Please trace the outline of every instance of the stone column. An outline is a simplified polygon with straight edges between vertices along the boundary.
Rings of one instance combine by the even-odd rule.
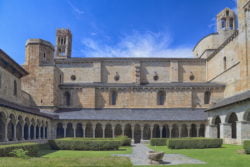
[[[191,126],[189,125],[187,125],[188,137],[190,137]]]
[[[122,133],[124,137],[125,135],[125,125],[122,125]]]
[[[143,140],[143,126],[140,126],[141,132],[141,140]]]
[[[105,127],[102,126],[102,135],[104,139],[105,137]]]
[[[196,127],[196,137],[199,137],[199,130],[200,128],[198,124]]]
[[[36,127],[37,125],[35,123],[34,128],[34,140],[36,139],[36,135],[37,131],[36,133]]]
[[[131,125],[132,136],[132,140],[134,140],[134,125]]]
[[[170,124],[169,129],[169,138],[172,138],[172,130],[173,128]]]
[[[150,138],[153,138],[153,130],[154,126],[150,126]]]
[[[82,124],[83,136],[84,139],[86,136],[85,131],[86,133],[85,128],[85,127],[83,123]]]
[[[30,123],[28,126],[28,140],[31,140],[30,133],[31,135],[31,127],[30,129],[31,125]]]
[[[12,123],[14,124],[14,132],[13,141],[17,141],[16,134],[16,130],[17,122]]]
[[[250,121],[237,121],[237,139],[240,140],[241,144],[243,140],[249,140],[250,138],[250,132],[249,134],[250,130]]]
[[[64,134],[64,139],[66,137],[66,133],[67,125],[65,124],[63,124]]]
[[[95,129],[92,125],[92,130],[93,138],[95,138]]]
[[[24,125],[26,124],[22,123],[21,124],[21,132],[22,130],[21,135],[21,139],[22,141],[25,140],[24,137]]]
[[[10,120],[11,119],[7,119],[5,122],[4,127],[5,125],[5,131],[4,138],[5,143],[6,142],[10,141],[8,139],[8,124]]]
[[[112,128],[112,138],[116,137],[115,136],[115,127],[112,125],[111,124]]]
[[[160,128],[160,137],[161,139],[163,135],[162,134],[163,126],[161,124],[159,130]]]
[[[41,124],[39,127],[39,137],[37,138],[41,139]]]
[[[215,125],[206,125],[206,130],[205,137],[208,138],[217,138],[217,126]]]
[[[182,126],[180,125],[178,129],[179,131],[179,138],[181,138]]]
[[[73,135],[75,139],[76,137],[76,124],[73,123],[72,125],[73,127],[72,126],[73,130]]]

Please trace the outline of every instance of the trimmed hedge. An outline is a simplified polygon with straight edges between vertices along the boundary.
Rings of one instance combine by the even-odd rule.
[[[165,138],[151,138],[150,141],[150,145],[153,146],[166,146],[167,144],[167,139]]]
[[[118,136],[115,138],[121,141],[121,146],[131,146],[131,139],[126,136]]]
[[[195,149],[212,148],[218,148],[222,146],[223,142],[223,140],[221,139],[217,139],[199,138],[185,138],[183,139],[169,139],[167,143],[168,147],[168,148],[173,149]]]
[[[26,154],[29,156],[36,156],[39,150],[40,144],[36,143],[20,143],[18,144],[2,145],[0,145],[0,157],[4,157],[13,156],[15,155],[11,155],[10,152],[12,152],[14,150],[18,149],[22,149],[29,152]]]
[[[250,154],[250,140],[246,140],[248,141],[244,141],[243,146],[244,149],[246,154]]]
[[[61,139],[49,140],[49,144],[51,148],[51,149],[58,150],[94,150],[92,151],[99,150],[118,150],[120,145],[121,145],[121,141],[119,140],[111,139],[90,139],[92,138],[87,139],[79,138],[71,139],[63,138],[65,139]]]

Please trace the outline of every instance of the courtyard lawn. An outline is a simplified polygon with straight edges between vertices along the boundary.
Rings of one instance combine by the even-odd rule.
[[[223,145],[223,147],[222,148],[202,149],[189,149],[173,150],[169,149],[165,146],[149,146],[150,148],[155,150],[158,151],[163,151],[168,154],[182,154],[192,158],[200,160],[205,162],[208,164],[188,165],[178,165],[175,167],[250,167],[250,154],[248,155],[244,154],[243,148],[242,146],[232,145]]]
[[[114,167],[131,167],[132,165],[129,159],[128,158],[118,157],[113,157],[110,155],[115,154],[130,154],[132,151],[132,147],[120,147],[120,149],[116,151],[71,151],[63,150],[55,151],[57,150],[44,149],[39,152],[40,157],[27,159],[26,159],[3,157],[0,158],[0,167],[76,167],[91,166]]]

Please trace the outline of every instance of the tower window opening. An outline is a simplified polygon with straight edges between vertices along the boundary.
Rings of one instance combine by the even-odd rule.
[[[232,17],[230,20],[230,24],[229,25],[231,30],[233,30],[234,26],[234,19]]]
[[[221,28],[224,29],[226,28],[226,19],[224,17],[221,21]]]
[[[210,91],[206,91],[204,95],[204,104],[210,104],[211,94],[211,92]]]
[[[166,96],[166,93],[164,91],[160,91],[160,93],[159,91],[157,97],[158,95],[157,100],[158,105],[164,105]]]
[[[111,102],[110,100],[111,104],[112,105],[116,105],[117,99],[117,92],[116,91],[112,91],[111,94]]]

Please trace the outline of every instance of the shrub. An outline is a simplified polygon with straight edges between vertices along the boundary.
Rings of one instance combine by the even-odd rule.
[[[109,139],[111,140],[105,139],[90,139],[76,138],[75,139],[69,138],[71,139],[64,138],[66,139],[61,139],[49,140],[49,144],[52,149],[57,150],[118,150],[120,145],[121,145],[121,141],[119,140]]]
[[[223,144],[223,140],[221,139],[216,139],[198,138],[186,138],[182,139],[169,139],[167,143],[168,147],[168,148],[173,149],[195,149],[212,148],[219,148]]]
[[[126,136],[119,136],[115,138],[121,141],[121,146],[131,146],[131,139]]]
[[[12,155],[18,158],[26,159],[30,157],[26,154],[29,152],[22,149],[16,149],[14,150],[11,152],[10,151],[10,155]]]
[[[167,139],[165,138],[151,138],[150,141],[150,145],[153,146],[166,146],[167,144]]]
[[[244,141],[243,145],[244,151],[245,149],[246,154],[250,154],[250,140],[246,140],[248,141]]]
[[[27,155],[30,156],[36,156],[38,152],[39,148],[39,145],[41,144],[35,143],[21,143],[17,144],[3,145],[0,145],[0,157],[13,156],[15,155],[11,154],[9,154],[15,150],[20,149],[21,149],[25,151],[27,151]]]

